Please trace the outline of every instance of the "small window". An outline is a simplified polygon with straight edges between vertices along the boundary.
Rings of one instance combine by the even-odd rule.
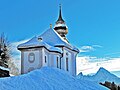
[[[68,56],[68,53],[65,54]]]
[[[45,63],[47,63],[46,56],[45,57]]]
[[[66,58],[66,70],[69,71],[68,68],[68,58]]]
[[[60,59],[60,70],[61,68],[61,57]]]
[[[57,68],[59,68],[58,63],[59,63],[58,60],[58,56],[57,59]]]
[[[42,41],[42,38],[40,37],[38,37],[38,41]]]

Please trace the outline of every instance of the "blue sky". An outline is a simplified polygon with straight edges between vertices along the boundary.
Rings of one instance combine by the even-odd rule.
[[[56,21],[58,17],[59,4],[61,3],[62,5],[62,13],[64,20],[65,20],[68,27],[69,32],[67,36],[67,37],[72,44],[76,46],[81,50],[84,51],[78,55],[81,56],[101,57],[99,58],[107,57],[119,57],[120,55],[120,41],[119,43],[120,34],[119,36],[120,30],[120,0],[74,0],[76,1],[70,0],[0,0],[0,33],[4,32],[8,37],[9,42],[15,42],[27,39],[32,37],[36,35],[39,35],[47,29],[49,28],[49,24],[52,23],[54,27]]]

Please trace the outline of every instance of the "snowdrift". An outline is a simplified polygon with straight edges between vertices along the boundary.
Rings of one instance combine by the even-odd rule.
[[[74,77],[70,75],[64,71],[54,68],[47,67],[43,67],[43,68],[35,70],[27,74],[22,75],[18,76],[11,77],[5,78],[1,78],[0,81],[0,90],[107,90],[107,89],[93,82],[85,80],[81,80]]]
[[[107,70],[101,67],[95,75],[91,76],[84,76],[81,72],[77,77],[77,78],[85,80],[93,81],[98,83],[101,82],[109,81],[110,82],[115,82],[116,84],[120,84],[120,78],[119,78],[113,74],[111,73]]]

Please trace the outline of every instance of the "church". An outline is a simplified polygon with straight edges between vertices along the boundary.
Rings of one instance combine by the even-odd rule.
[[[21,74],[24,74],[36,69],[46,66],[51,67],[55,67],[66,71],[72,75],[75,76],[76,74],[76,57],[79,52],[79,51],[75,46],[71,45],[66,37],[66,35],[68,32],[68,28],[65,22],[62,17],[61,5],[59,11],[59,15],[58,19],[55,24],[54,29],[50,24],[50,28],[45,31],[45,32],[38,36],[33,37],[33,38],[26,42],[19,45],[18,45],[17,49],[21,51]]]

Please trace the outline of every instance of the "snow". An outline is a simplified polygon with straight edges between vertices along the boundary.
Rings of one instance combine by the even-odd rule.
[[[48,50],[53,51],[57,51],[61,53],[62,53],[62,50],[56,47],[51,46],[47,44],[47,43],[42,40],[41,41],[37,38],[39,37],[34,36],[36,37],[34,37],[30,40],[22,44],[18,45],[18,48],[23,48],[34,47],[45,46]],[[41,39],[42,39],[42,38],[41,37]]]
[[[64,27],[68,28],[66,24],[64,23],[59,23],[55,25],[54,28],[57,27]]]
[[[56,51],[57,50],[59,49],[55,47],[60,46],[64,46],[69,48],[77,52],[79,52],[79,50],[75,47],[71,45],[60,36],[56,31],[51,28],[46,31],[41,35],[37,37],[32,38],[32,39],[25,43],[19,45],[18,48],[34,47],[39,46],[44,46],[45,45],[47,47],[51,46],[52,48],[53,50],[53,47]],[[43,39],[40,41],[37,39],[39,38]]]
[[[71,45],[59,35],[56,31],[51,28],[46,31],[41,35],[39,37],[43,38],[44,41],[51,45],[56,47],[57,46],[65,46],[72,49],[73,50],[77,51],[78,52],[80,51],[75,47]]]
[[[96,82],[98,82],[96,83],[108,81],[111,82],[115,82],[116,84],[120,84],[120,78],[119,78],[113,74],[112,74],[107,70],[101,67],[95,75],[91,76],[87,75],[89,76],[85,76],[80,73],[77,77],[77,78],[82,79],[83,79]]]
[[[7,68],[0,66],[0,69],[4,70],[9,71],[9,68]]]
[[[1,78],[0,81],[1,87],[0,85],[0,90],[107,90],[106,88],[93,82],[85,80],[77,79],[77,78],[70,75],[66,72],[59,69],[47,67],[43,67],[43,68],[32,71],[30,73],[21,75],[19,76],[10,77],[6,78]]]

